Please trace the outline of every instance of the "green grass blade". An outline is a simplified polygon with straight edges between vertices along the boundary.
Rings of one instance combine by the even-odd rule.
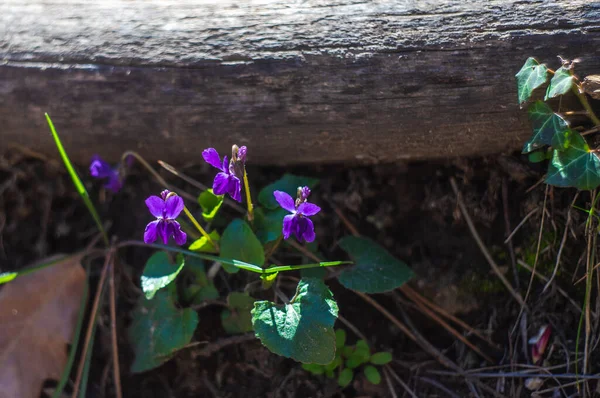
[[[70,348],[68,360],[57,387],[52,396],[52,398],[59,398],[62,396],[62,392],[69,379],[71,371],[77,352],[79,341],[84,323],[85,313],[89,291],[89,264],[86,268],[86,273],[88,277],[85,284],[83,297],[79,312],[73,340]]]
[[[331,262],[322,262],[318,263],[297,265],[283,266],[273,266],[268,268],[263,271],[266,273],[270,273],[286,271],[292,271],[304,269],[335,266],[341,265],[352,264],[354,263],[350,261],[333,261]]]
[[[77,253],[67,256],[60,256],[35,265],[18,271],[10,272],[0,273],[0,285],[7,283],[13,280],[18,277],[34,272],[46,267],[51,266],[58,263],[63,261],[67,261],[71,258],[81,257],[83,253]]]
[[[97,225],[101,233],[102,233],[104,242],[108,247],[109,243],[107,234],[103,226],[99,216],[83,184],[77,174],[62,144],[49,115],[45,113],[46,118],[54,139],[56,146],[68,172],[71,177],[77,191],[81,197]]]

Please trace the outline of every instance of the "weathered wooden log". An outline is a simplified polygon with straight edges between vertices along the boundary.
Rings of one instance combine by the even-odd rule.
[[[326,162],[374,162],[484,154],[518,149],[530,133],[525,113],[517,107],[514,75],[529,55],[558,66],[556,55],[583,60],[577,67],[581,76],[600,71],[600,5],[594,2],[565,0],[548,2],[495,0],[395,1],[357,0],[250,1],[176,2],[150,1],[96,2],[57,0],[5,0],[0,3],[0,146],[13,142],[47,153],[56,154],[42,113],[49,112],[75,161],[86,162],[94,152],[114,161],[124,149],[134,149],[150,159],[162,159],[176,164],[186,161],[197,161],[201,149],[212,145],[226,152],[232,143],[249,145],[252,162],[267,164]]]

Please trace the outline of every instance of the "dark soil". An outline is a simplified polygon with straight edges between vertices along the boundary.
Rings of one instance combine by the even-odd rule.
[[[465,371],[496,365],[505,367],[480,370],[497,374],[496,378],[465,377],[446,367],[409,338],[379,312],[333,280],[328,282],[339,304],[340,314],[367,336],[373,347],[394,353],[393,371],[420,397],[472,396],[530,396],[524,377],[506,378],[500,373],[523,371],[522,365],[532,365],[526,340],[536,334],[542,324],[551,324],[554,332],[543,366],[564,365],[555,373],[573,373],[579,312],[555,288],[559,285],[578,306],[583,306],[585,282],[573,283],[585,275],[585,245],[584,224],[588,214],[575,210],[557,281],[547,292],[541,293],[544,283],[534,279],[525,316],[518,318],[520,307],[492,271],[466,224],[449,181],[454,177],[482,240],[515,289],[525,297],[531,274],[522,267],[513,265],[508,245],[503,243],[509,232],[533,209],[543,207],[546,186],[541,184],[527,192],[545,172],[517,155],[442,162],[355,167],[331,166],[282,169],[249,168],[253,192],[287,172],[318,177],[322,180],[310,199],[324,209],[314,220],[320,252],[328,259],[344,259],[344,254],[335,243],[350,232],[334,208],[364,235],[373,238],[410,265],[417,275],[410,286],[451,314],[458,316],[500,346],[495,350],[461,328],[457,328],[495,362],[487,362],[419,309],[403,293],[372,296],[381,304]],[[119,250],[117,271],[119,351],[124,397],[371,397],[404,396],[406,390],[393,379],[373,387],[360,374],[352,385],[342,391],[334,380],[308,374],[294,361],[271,354],[256,339],[227,345],[204,357],[207,343],[182,349],[174,358],[159,368],[142,374],[130,374],[133,353],[126,334],[131,312],[139,294],[139,277],[151,250],[141,247],[129,247]],[[60,163],[15,150],[0,159],[0,272],[16,269],[55,253],[70,253],[85,248],[98,232]],[[143,199],[163,189],[137,164],[130,172],[124,189],[117,195],[105,191],[98,182],[84,178],[104,221],[110,222],[110,233],[119,241],[142,238],[145,225],[149,220]],[[543,275],[550,277],[566,224],[567,211],[576,191],[551,189],[548,194],[542,248],[536,268]],[[88,397],[113,397],[108,304],[104,304],[100,312]],[[515,259],[534,265],[541,211],[536,212],[515,235],[512,241]],[[220,307],[210,306],[199,310],[200,322],[193,341],[208,342],[209,348],[228,338],[220,324]],[[230,290],[241,290],[249,280],[245,273],[214,279],[223,297]],[[189,166],[180,170],[209,185],[214,174],[204,166]],[[181,190],[196,196],[200,191],[162,169],[161,175]],[[280,261],[297,263],[305,260],[290,249],[276,255]],[[92,259],[91,284],[96,283],[104,259]],[[577,205],[590,208],[590,193],[580,193]],[[550,379],[540,389],[557,386],[557,381]],[[574,393],[573,386],[562,389],[566,395]],[[348,330],[351,342],[358,338]],[[88,176],[83,165],[79,174]]]

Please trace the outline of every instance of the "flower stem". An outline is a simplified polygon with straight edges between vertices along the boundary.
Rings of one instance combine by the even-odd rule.
[[[209,235],[202,227],[195,218],[189,210],[184,205],[184,211],[187,216],[191,221],[196,228],[213,246],[214,248],[218,250],[218,246],[217,245],[212,239]]]
[[[576,84],[574,84],[572,90],[578,98],[582,105],[585,109],[589,118],[591,119],[595,126],[596,126],[600,125],[600,120],[595,114],[592,108],[587,99],[586,95],[580,90],[580,86]]]
[[[247,203],[248,213],[248,219],[251,223],[252,222],[254,217],[253,214],[253,207],[251,195],[249,185],[247,174],[245,167],[244,168],[244,175],[243,177]]]

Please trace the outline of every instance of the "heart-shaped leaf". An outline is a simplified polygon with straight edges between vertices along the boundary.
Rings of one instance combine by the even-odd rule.
[[[298,187],[307,186],[311,189],[318,184],[319,180],[314,178],[297,176],[290,174],[285,174],[282,178],[267,186],[260,191],[258,198],[259,202],[268,209],[274,209],[279,206],[272,193],[277,190],[285,192],[292,196],[292,198],[296,198]]]
[[[547,80],[548,71],[545,64],[541,64],[533,58],[529,57],[518,73],[515,75],[517,80],[518,98],[519,104],[523,103],[529,99],[536,88],[544,84]]]
[[[227,227],[223,233],[221,240],[221,256],[260,266],[264,264],[265,260],[265,256],[263,247],[258,239],[248,224],[244,220],[238,219],[234,219]],[[239,268],[223,263],[224,269],[230,273],[237,273]]]
[[[229,309],[224,310],[221,314],[222,325],[227,333],[232,334],[244,333],[253,330],[251,310],[253,309],[255,300],[247,294],[238,292],[233,292],[229,294],[227,301]]]
[[[223,203],[224,197],[223,195],[215,195],[212,189],[208,189],[200,194],[198,198],[198,203],[202,209],[202,216],[205,221],[210,222],[212,221]]]
[[[129,340],[133,347],[135,358],[131,368],[132,373],[143,372],[157,367],[171,358],[175,352],[189,344],[198,323],[198,314],[191,309],[178,309],[168,291],[159,291],[151,301],[141,297],[133,313],[132,323],[128,331]]]
[[[369,239],[360,237],[349,236],[344,238],[340,241],[340,247],[350,255],[355,261],[355,265],[341,272],[338,278],[341,284],[347,288],[366,293],[380,293],[390,291],[402,285],[409,280],[413,276],[413,272],[405,263],[400,261],[394,257],[386,250],[378,244]]]
[[[574,77],[570,68],[560,67],[555,73],[551,80],[546,92],[545,100],[559,96],[567,93],[572,89],[574,82]]]
[[[545,145],[552,145],[555,136],[560,135],[569,130],[568,122],[553,111],[548,105],[541,101],[537,101],[529,107],[528,114],[533,130],[533,134],[530,139],[526,142],[521,153],[527,153],[535,150]],[[561,147],[555,149],[561,149]]]
[[[189,250],[194,251],[208,253],[217,253],[217,250],[213,244],[214,243],[217,245],[221,238],[219,234],[215,229],[208,234],[212,240],[212,244],[205,236],[203,236],[195,241],[189,246]]]
[[[596,154],[592,152],[584,138],[579,133],[573,133],[569,147],[563,151],[553,150],[553,157],[550,163],[546,180],[546,184],[562,187],[574,187],[583,190],[590,190],[594,189],[600,185],[600,160]]]
[[[289,304],[283,305],[277,305],[269,301],[256,301],[252,313],[252,321],[256,335],[267,348],[278,355],[291,358],[304,363],[315,363],[325,365],[331,362],[335,357],[336,342],[333,326],[338,314],[338,307],[330,291],[323,281],[313,278],[302,278],[298,285],[296,294]]]
[[[166,252],[156,252],[147,260],[141,279],[141,287],[147,299],[152,299],[157,291],[165,287],[173,281],[184,267],[185,263],[183,255],[178,254],[176,260],[176,264],[172,264]]]
[[[256,235],[260,241],[264,244],[275,241],[282,235],[283,218],[289,213],[286,210],[279,208],[270,211],[257,208],[255,212],[255,216],[254,225],[256,229]]]

